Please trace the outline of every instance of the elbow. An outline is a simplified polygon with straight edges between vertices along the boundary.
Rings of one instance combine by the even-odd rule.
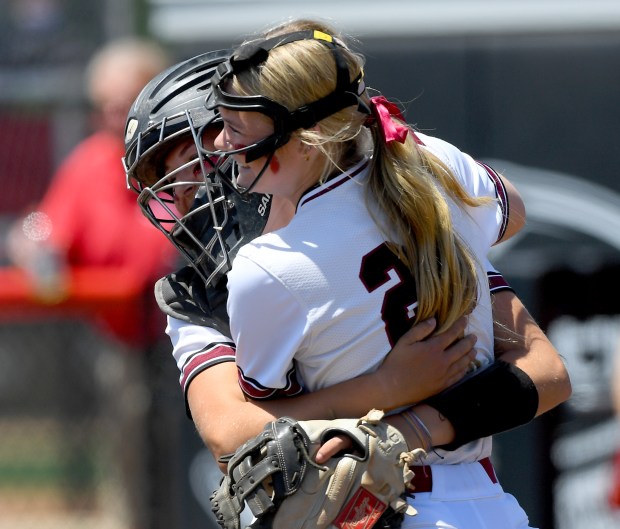
[[[221,472],[225,474],[227,471],[227,463],[229,458],[235,451],[237,447],[234,447],[230,441],[227,442],[225,438],[211,435],[204,435],[199,432],[202,440],[213,457]]]
[[[569,373],[561,357],[558,357],[558,365],[556,377],[556,393],[558,401],[558,405],[568,401],[572,395],[572,385]]]
[[[536,417],[551,410],[568,401],[572,395],[572,386],[568,372],[562,364],[562,369],[557,371],[554,376],[550,378],[545,382],[537,386],[539,397],[539,406]]]
[[[560,399],[561,397],[561,403],[568,401],[572,395],[572,385],[569,374],[565,370],[565,375],[562,380],[562,389]]]
[[[213,457],[221,472],[224,474],[227,472],[227,458],[233,451],[228,450],[224,447],[215,442],[211,442],[203,438],[203,440],[209,451]]]
[[[217,429],[210,429],[209,434],[204,434],[199,431],[201,438],[219,466],[225,470],[226,466],[225,460],[229,456],[234,453],[237,447],[231,440],[230,436],[222,435],[217,435],[217,432],[213,432]]]

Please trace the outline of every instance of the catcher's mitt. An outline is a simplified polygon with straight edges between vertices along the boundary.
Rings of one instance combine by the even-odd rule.
[[[267,424],[263,432],[243,445],[229,458],[227,472],[211,499],[212,507],[220,525],[225,529],[240,529],[240,513],[247,504],[255,518],[251,528],[296,529],[348,528],[358,526],[370,529],[380,518],[384,526],[398,527],[404,514],[416,514],[415,509],[407,504],[404,498],[406,485],[414,475],[408,464],[427,455],[421,448],[410,452],[402,435],[397,429],[381,421],[384,412],[372,409],[368,415],[360,419],[319,420],[298,422],[286,417]],[[319,447],[328,439],[339,434],[347,434],[353,441],[353,448],[332,458],[323,466],[315,464],[314,457]]]

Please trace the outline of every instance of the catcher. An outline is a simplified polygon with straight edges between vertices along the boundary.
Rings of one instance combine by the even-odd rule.
[[[144,181],[147,186],[152,186],[149,191],[141,184],[137,185],[141,192],[141,204],[151,218],[157,218],[158,225],[163,226],[165,220],[169,228],[164,231],[180,246],[187,252],[189,247],[196,249],[195,254],[190,256],[192,263],[196,266],[195,270],[205,267],[207,280],[210,278],[209,288],[204,292],[200,292],[200,285],[193,280],[172,282],[169,279],[158,285],[158,294],[160,298],[160,302],[170,316],[177,319],[177,321],[172,320],[169,329],[170,334],[177,337],[178,348],[176,349],[177,357],[183,359],[182,364],[184,368],[188,366],[187,379],[193,381],[189,391],[193,393],[193,388],[198,388],[199,392],[205,389],[203,383],[199,384],[198,380],[206,379],[202,376],[194,379],[198,373],[213,375],[216,370],[226,374],[225,377],[216,375],[217,379],[221,385],[231,372],[225,364],[226,360],[235,359],[230,356],[219,355],[224,349],[230,351],[232,346],[229,338],[219,342],[212,340],[204,341],[203,328],[197,329],[195,325],[200,319],[196,316],[202,313],[204,317],[202,321],[207,323],[211,322],[213,326],[219,328],[220,332],[225,331],[225,318],[221,318],[224,323],[218,322],[214,324],[213,319],[217,319],[218,301],[226,294],[221,291],[215,297],[211,294],[217,291],[218,280],[225,280],[224,274],[227,269],[226,259],[222,259],[222,255],[227,256],[222,250],[232,246],[229,241],[239,236],[242,231],[241,227],[229,230],[225,229],[227,223],[221,222],[216,233],[222,235],[214,241],[211,237],[214,231],[209,232],[209,237],[204,239],[207,230],[199,231],[200,236],[196,237],[189,231],[190,237],[185,229],[191,224],[188,218],[180,219],[177,212],[176,215],[170,204],[175,198],[177,193],[168,193],[168,197],[173,197],[167,202],[163,201],[159,203],[157,199],[164,195],[162,187],[155,189],[160,180],[153,180],[154,169],[151,174],[147,173],[141,178],[152,178]],[[238,405],[238,409],[251,407],[255,411],[241,419],[245,419],[244,427],[248,426],[246,430],[237,426],[232,420],[229,425],[233,426],[232,436],[230,428],[226,430],[227,425],[222,423],[222,428],[210,429],[200,427],[210,415],[216,412],[215,402],[219,399],[225,399],[230,393],[213,394],[213,399],[195,399],[188,395],[194,418],[197,422],[204,438],[208,439],[212,433],[225,437],[230,444],[240,437],[248,438],[248,431],[252,430],[257,421],[265,422],[274,416],[288,414],[286,410],[292,409],[296,412],[290,414],[296,416],[319,417],[323,414],[329,415],[333,414],[353,416],[364,413],[359,411],[351,411],[352,407],[366,406],[362,398],[356,400],[360,402],[351,402],[351,399],[333,398],[337,393],[326,390],[322,390],[327,400],[319,400],[318,393],[313,395],[306,395],[285,402],[257,404],[253,402]],[[420,377],[420,385],[413,383],[413,378],[424,371],[424,361],[421,369],[408,371],[398,368],[391,374],[396,375],[397,387],[403,388],[403,395],[408,390],[412,396],[403,397],[404,401],[398,402],[399,398],[390,392],[377,391],[376,388],[385,387],[380,375],[375,374],[374,385],[364,386],[364,380],[373,380],[373,375],[361,377],[353,384],[342,383],[349,389],[354,388],[358,396],[375,399],[375,405],[381,405],[380,399],[384,399],[386,409],[392,409],[397,406],[405,403],[422,399],[442,389],[441,385],[449,385],[448,380],[458,380],[466,370],[470,357],[461,352],[457,354],[458,347],[449,347],[453,340],[451,339],[437,350],[444,351],[445,355],[440,353],[429,355],[427,365],[444,362],[444,373],[448,373],[441,382],[436,382],[434,390],[428,390],[429,386],[424,384],[424,377]],[[214,204],[219,197],[222,204],[221,194],[226,184],[219,183],[209,178],[202,180],[203,185],[199,186],[209,190],[210,197],[205,195],[205,190],[197,197],[199,205],[196,209],[197,212],[201,206],[206,206],[200,210],[206,219],[219,218],[230,211],[235,211],[235,205],[230,209],[218,208]],[[483,428],[478,417],[474,427],[468,427],[467,435],[474,435],[482,433],[486,435],[491,430],[497,431],[520,424],[522,420],[522,415],[498,414],[502,416],[503,422],[495,419]],[[185,132],[189,129],[194,135],[194,140],[201,144],[202,138],[197,133],[204,130],[200,125],[196,126],[192,120],[204,111],[201,106],[196,105],[196,114],[186,112],[187,109],[193,107],[186,107],[177,114],[177,121],[171,120],[170,124],[179,126],[178,132]],[[157,169],[160,179],[169,186],[183,189],[184,185],[190,188],[196,184],[178,182],[176,177],[181,176],[181,171],[172,170],[174,166],[169,167],[163,171],[159,171],[160,165],[153,163],[153,168]],[[445,444],[454,439],[455,431],[448,429],[447,433],[435,434],[444,425],[440,424],[438,430],[429,421],[427,425],[431,431],[427,433],[432,435],[432,444]],[[198,178],[204,178],[204,173],[213,173],[207,169],[209,162],[206,157],[198,159],[194,155],[193,162],[187,161],[183,169],[192,169],[193,173],[198,173]],[[144,146],[131,156],[126,157],[129,176],[138,174],[133,170],[140,166],[133,164],[143,156],[155,153],[155,149],[150,152],[148,146]],[[165,125],[169,125],[167,121],[150,120],[151,131],[158,132],[156,138],[170,139],[162,133]],[[562,392],[555,391],[552,397],[540,402],[539,410],[544,411],[546,406],[555,406],[562,398]],[[563,366],[559,368],[555,363],[554,350],[550,348],[551,356],[550,364],[553,368],[549,372],[559,372],[559,377],[554,380],[559,382],[561,387],[566,374],[562,372]],[[192,336],[199,342],[203,344],[198,351],[199,354],[193,354],[198,350],[188,346],[188,342],[183,339],[190,337],[189,333],[185,334],[190,328],[197,333]],[[428,436],[424,429],[420,429],[422,437],[416,442],[424,446],[430,446]],[[428,348],[430,343],[437,347],[438,342],[429,341],[420,343],[416,342],[418,348]],[[433,364],[433,368],[428,370],[431,376],[436,376],[442,370]],[[432,330],[433,322],[426,322],[426,330],[421,333],[422,337]],[[223,448],[218,448],[218,443],[212,444],[215,454],[229,451]],[[495,370],[494,373],[488,372],[488,377],[502,377],[506,374]],[[149,135],[142,135],[141,123],[133,130],[141,130],[139,137],[145,141]],[[374,392],[359,392],[362,387],[375,388]],[[134,138],[128,134],[128,147],[136,147],[132,143]],[[321,404],[312,408],[305,405],[309,402],[320,402]],[[416,475],[423,475],[431,470],[422,468],[422,472],[416,472]],[[128,131],[134,127],[131,117],[128,123]],[[255,211],[260,211],[260,207],[265,205],[261,199]],[[483,413],[498,413],[492,409],[485,409]],[[217,360],[210,363],[197,361],[205,358],[209,361],[215,359]],[[459,393],[451,393],[458,402],[460,397]],[[466,421],[469,417],[466,409],[462,419]],[[192,228],[200,228],[202,223],[194,223]],[[406,377],[409,382],[403,381],[403,372],[406,372]],[[324,402],[331,402],[329,409],[324,406]],[[443,395],[442,401],[449,400],[449,396]],[[407,426],[406,422],[401,429],[406,432]],[[160,216],[159,208],[167,213]],[[215,368],[216,366],[225,367],[224,371]],[[461,331],[457,331],[452,337],[458,336]],[[218,268],[216,267],[224,261],[224,266]],[[233,220],[231,226],[236,226],[236,221]],[[478,382],[486,385],[487,381],[478,381]],[[214,213],[220,216],[214,217],[210,214]],[[508,311],[512,316],[512,306]],[[174,117],[173,112],[167,117]],[[207,344],[218,344],[212,347]],[[204,68],[196,70],[204,72]],[[218,314],[226,314],[224,310]],[[194,369],[193,373],[190,369],[192,365]],[[421,492],[420,496],[424,496],[425,492]],[[321,459],[318,452],[317,460]],[[162,101],[155,101],[154,103],[158,104]],[[193,218],[199,218],[196,213]],[[244,240],[250,240],[250,235]],[[151,146],[156,145],[157,139]],[[132,154],[131,148],[127,153]],[[417,338],[421,335],[414,333]],[[171,78],[165,75],[166,80]],[[179,78],[189,79],[185,76]],[[152,85],[149,90],[154,90]],[[207,249],[209,254],[204,254]],[[202,246],[196,245],[196,241]],[[524,345],[520,342],[519,347]],[[415,432],[412,437],[415,439]],[[219,160],[214,163],[219,164]],[[418,486],[414,485],[418,491]],[[168,214],[167,222],[165,219]],[[215,275],[211,277],[214,271]],[[192,353],[188,354],[191,349]]]

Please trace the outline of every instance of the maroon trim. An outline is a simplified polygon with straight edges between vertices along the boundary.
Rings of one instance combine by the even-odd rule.
[[[499,174],[493,168],[482,162],[476,161],[477,164],[484,168],[487,174],[494,184],[496,191],[496,195],[500,203],[500,207],[503,213],[503,220],[496,242],[502,239],[505,234],[507,228],[509,216],[509,203],[507,191]]]
[[[495,293],[503,290],[507,290],[514,291],[513,289],[501,273],[488,271],[487,274],[489,284],[490,292]]]
[[[409,494],[428,492],[432,492],[432,467],[424,465],[425,466],[415,466],[411,467],[415,474],[409,486],[411,490]],[[488,457],[478,461],[485,471],[489,478],[494,483],[499,483],[491,461]]]
[[[229,361],[235,361],[235,347],[231,344],[223,343],[213,344],[193,355],[187,361],[182,368],[180,379],[181,386],[185,391],[192,378],[199,372],[218,363]]]
[[[308,191],[307,195],[300,200],[299,207],[339,187],[343,184],[354,178],[368,166],[368,162],[361,165],[358,169],[351,173],[343,173],[334,178],[334,180],[328,187],[320,187],[314,195],[312,192],[315,188]]]
[[[303,392],[303,388],[297,379],[295,367],[291,368],[287,374],[287,383],[285,387],[281,388],[269,388],[264,386],[254,379],[245,376],[241,368],[237,365],[239,384],[243,392],[251,398],[263,400],[274,398],[289,397],[297,395]]]

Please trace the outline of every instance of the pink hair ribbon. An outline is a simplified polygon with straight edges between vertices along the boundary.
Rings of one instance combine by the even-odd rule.
[[[385,142],[388,143],[395,141],[404,143],[407,135],[410,130],[408,126],[395,122],[391,117],[395,117],[404,122],[405,121],[397,105],[388,101],[384,96],[376,96],[371,98],[371,106],[374,117],[379,123]]]

